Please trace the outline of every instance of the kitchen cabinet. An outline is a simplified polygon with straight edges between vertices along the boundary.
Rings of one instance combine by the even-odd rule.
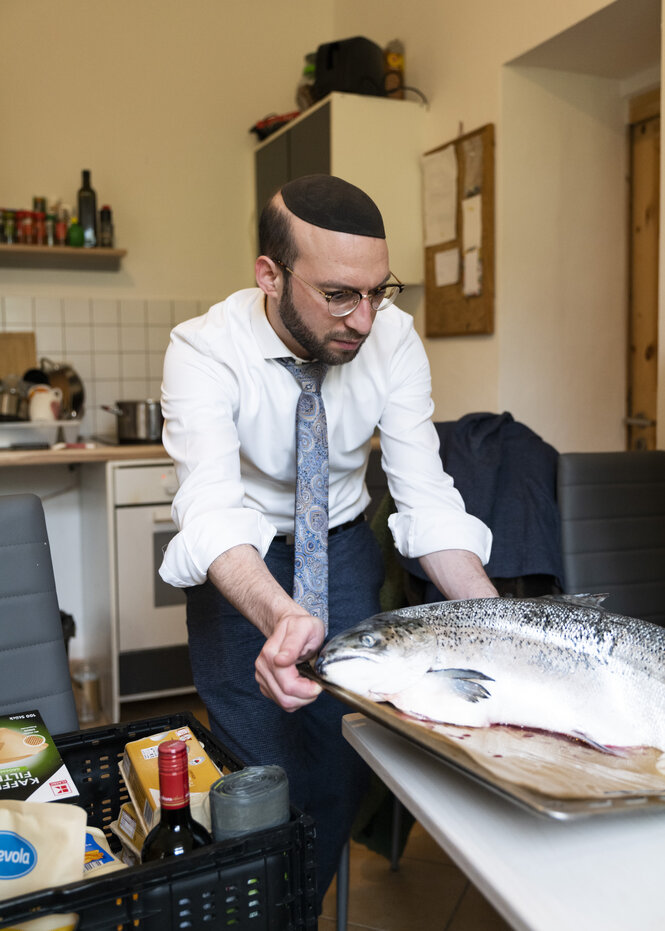
[[[327,173],[341,177],[366,191],[376,202],[382,212],[386,229],[392,270],[405,283],[415,284],[423,281],[422,199],[420,159],[423,151],[425,107],[417,102],[350,94],[332,93],[258,145],[255,151],[255,176],[257,220],[263,206],[278,187],[290,180],[311,173]]]

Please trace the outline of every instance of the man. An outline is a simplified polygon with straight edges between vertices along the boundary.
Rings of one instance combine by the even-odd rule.
[[[442,469],[436,432],[431,422],[430,374],[426,355],[409,316],[391,304],[402,287],[390,270],[384,227],[378,208],[365,193],[339,178],[316,174],[286,184],[261,214],[260,255],[255,264],[257,288],[240,291],[174,330],[165,361],[162,403],[165,418],[164,445],[175,463],[180,486],[172,508],[179,531],[167,549],[160,574],[168,583],[187,588],[189,643],[195,682],[209,713],[212,730],[248,764],[277,763],[287,771],[292,802],[316,818],[319,895],[324,896],[366,785],[366,767],[342,737],[340,720],[345,708],[297,672],[296,662],[317,652],[327,633],[330,637],[380,610],[378,596],[383,577],[380,551],[362,514],[369,500],[364,481],[371,439],[378,424],[385,472],[399,512],[391,517],[391,529],[399,551],[419,559],[426,572],[448,599],[496,595],[481,565],[489,558],[491,536],[486,526],[465,512],[461,499]],[[315,360],[325,375],[319,397],[311,397],[310,422],[324,410],[329,461],[327,465],[327,585],[319,585],[311,601],[294,601],[294,520],[296,472],[296,410],[301,394],[299,364]]]

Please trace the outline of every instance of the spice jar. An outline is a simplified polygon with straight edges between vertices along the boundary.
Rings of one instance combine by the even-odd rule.
[[[45,245],[46,241],[46,217],[44,212],[39,211],[32,214],[33,220],[33,242],[37,245]]]
[[[4,213],[4,237],[3,241],[7,244],[15,244],[17,240],[16,233],[16,212],[13,210],[6,210]]]

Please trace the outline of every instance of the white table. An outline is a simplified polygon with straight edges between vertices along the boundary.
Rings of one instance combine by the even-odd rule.
[[[560,822],[525,810],[440,761],[387,728],[357,713],[343,717],[343,735],[501,914],[518,931],[602,931],[663,931],[665,927],[665,813],[611,815]]]

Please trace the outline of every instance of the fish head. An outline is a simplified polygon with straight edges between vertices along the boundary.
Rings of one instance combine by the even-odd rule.
[[[423,639],[404,618],[386,612],[370,618],[332,638],[323,648],[316,662],[315,669],[320,676],[328,681],[352,692],[369,697],[377,697],[394,693],[415,683],[428,669],[430,662],[427,646]]]

